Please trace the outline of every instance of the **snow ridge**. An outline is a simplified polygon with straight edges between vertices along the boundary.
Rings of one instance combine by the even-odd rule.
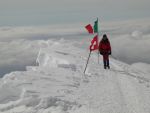
[[[21,72],[13,72],[4,76],[0,81],[0,113],[149,113],[150,111],[149,104],[150,106],[150,89],[149,87],[150,83],[149,70],[147,69],[143,71],[139,70],[139,64],[131,66],[123,63],[112,58],[111,57],[110,61],[111,70],[103,70],[102,59],[100,56],[100,64],[97,63],[97,54],[93,52],[91,56],[88,68],[85,75],[83,73],[84,68],[87,58],[88,54],[88,50],[84,51],[81,47],[80,43],[75,41],[70,42],[70,41],[62,39],[58,41],[47,40],[49,41],[42,41],[39,43],[41,48],[38,55],[36,61],[38,66],[27,66],[27,71]]]

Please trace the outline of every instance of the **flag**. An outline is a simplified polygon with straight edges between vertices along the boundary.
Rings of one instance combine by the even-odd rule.
[[[93,29],[91,25],[92,24],[89,24],[86,26],[85,27],[89,33],[89,34],[93,34]]]
[[[97,19],[94,24],[94,33],[98,33],[98,19]]]
[[[89,49],[91,50],[89,51],[93,51],[98,49],[98,35],[97,35],[92,39],[91,44]]]

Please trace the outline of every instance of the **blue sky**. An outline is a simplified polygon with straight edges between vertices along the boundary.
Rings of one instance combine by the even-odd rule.
[[[0,3],[0,25],[3,26],[7,26],[11,25],[16,26],[26,25],[24,26],[33,25],[41,25],[60,24],[84,22],[88,22],[98,17],[103,21],[114,21],[130,19],[146,18],[150,18],[150,6],[149,8],[150,1],[148,0],[1,0]]]

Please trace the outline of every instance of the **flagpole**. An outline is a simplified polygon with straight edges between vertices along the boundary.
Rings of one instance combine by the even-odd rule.
[[[89,61],[89,60],[91,53],[91,49],[87,60],[86,66],[84,71],[84,75]]]
[[[98,42],[98,46],[99,44],[99,33],[98,24],[97,26],[97,30]],[[99,46],[98,48],[98,65],[99,63]],[[96,24],[100,23],[98,22],[98,18],[97,16],[97,21],[98,23]]]

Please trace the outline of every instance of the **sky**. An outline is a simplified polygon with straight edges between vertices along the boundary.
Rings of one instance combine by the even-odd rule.
[[[20,26],[37,25],[64,24],[69,23],[69,24],[73,23],[88,22],[98,17],[101,21],[114,21],[130,19],[145,18],[149,18],[150,16],[150,12],[149,14],[150,6],[149,8],[150,1],[148,0],[0,0],[0,26]]]

